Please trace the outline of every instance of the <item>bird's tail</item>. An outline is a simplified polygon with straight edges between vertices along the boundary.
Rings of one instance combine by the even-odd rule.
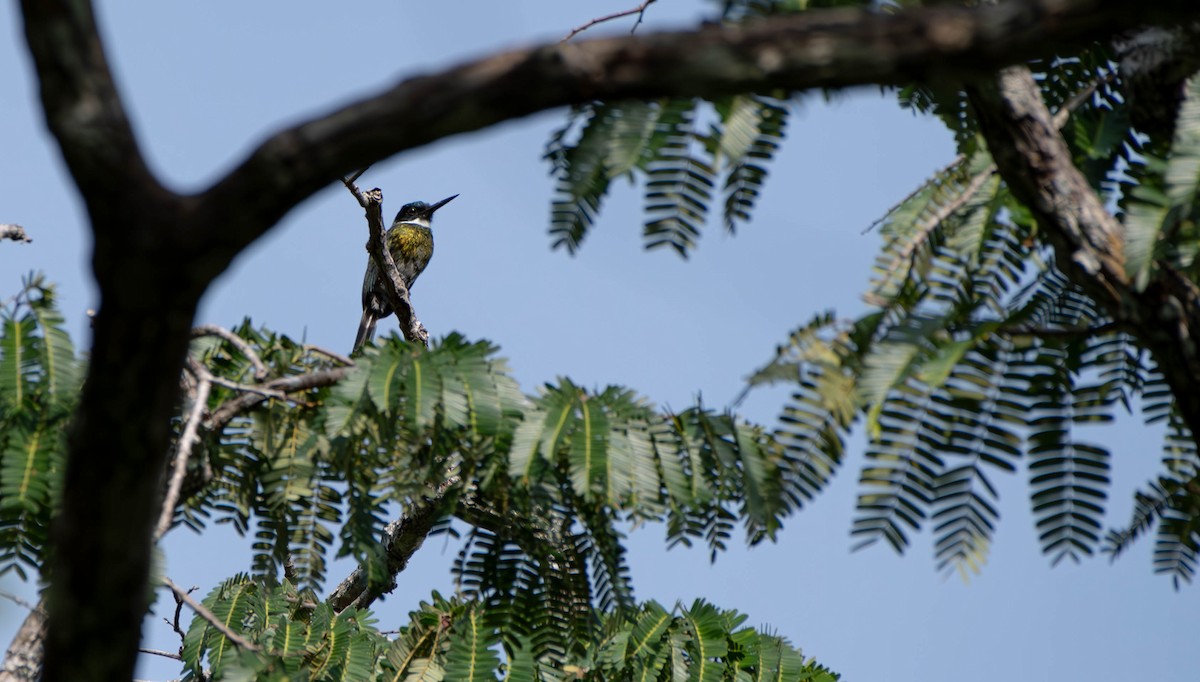
[[[377,319],[369,309],[364,309],[355,340],[351,353],[357,352],[364,343],[372,340],[374,335]]]

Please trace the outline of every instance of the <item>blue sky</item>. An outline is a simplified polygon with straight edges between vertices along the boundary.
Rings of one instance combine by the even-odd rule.
[[[436,337],[454,330],[498,343],[525,391],[564,375],[585,386],[628,385],[661,406],[726,405],[790,330],[823,309],[856,315],[878,241],[862,229],[954,155],[951,137],[936,121],[919,119],[866,89],[825,102],[818,94],[797,99],[789,132],[753,222],[732,238],[713,225],[690,260],[641,249],[639,191],[619,182],[579,256],[550,251],[546,231],[553,186],[541,154],[548,132],[564,120],[554,111],[441,142],[372,167],[361,183],[385,189],[385,213],[406,201],[462,195],[437,214],[437,253],[412,294],[421,319]],[[787,522],[777,544],[747,549],[738,545],[710,564],[705,550],[664,550],[662,528],[642,528],[629,539],[636,594],[670,604],[700,597],[749,614],[854,681],[1194,679],[1200,666],[1200,598],[1195,587],[1178,592],[1151,571],[1149,543],[1142,542],[1114,565],[1102,559],[1051,568],[1037,547],[1022,473],[999,476],[1002,519],[987,567],[967,583],[935,572],[928,535],[917,536],[906,557],[879,546],[851,554],[850,526],[862,447],[856,439],[845,467],[825,494]],[[112,62],[152,167],[178,190],[197,190],[226,170],[272,130],[410,76],[509,46],[560,38],[576,25],[634,2],[393,2],[343,4],[303,2],[101,3],[100,16]],[[206,296],[198,320],[230,326],[249,316],[258,324],[340,351],[348,351],[358,319],[365,227],[358,206],[341,186],[332,186],[298,207],[233,265]],[[0,221],[24,224],[35,242],[0,245],[0,300],[15,292],[23,273],[39,269],[60,285],[62,306],[78,344],[86,345],[84,310],[95,305],[84,211],[42,126],[14,2],[0,7]],[[165,544],[166,573],[178,583],[207,589],[249,563],[248,543],[222,527],[201,538],[177,529]],[[1131,493],[1158,469],[1159,436],[1131,418],[1085,435],[1112,448],[1114,485],[1106,523],[1121,526],[1129,516]],[[384,628],[401,626],[408,609],[433,589],[450,590],[448,567],[457,546],[435,537],[400,577],[400,588],[376,609]],[[663,0],[651,7],[641,30],[688,25],[713,5],[693,0]],[[753,393],[742,414],[759,423],[774,424],[785,391]],[[157,617],[146,620],[147,647],[175,650],[178,639]],[[147,657],[137,676],[162,681],[176,675],[174,662]],[[0,639],[7,644],[23,613],[0,598]],[[0,590],[27,595],[33,590],[5,577]],[[629,22],[592,31],[627,31]]]

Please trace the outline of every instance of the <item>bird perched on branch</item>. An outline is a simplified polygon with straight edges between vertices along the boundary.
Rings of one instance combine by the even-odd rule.
[[[419,201],[404,205],[397,214],[392,224],[385,233],[384,239],[406,288],[411,289],[415,281],[427,266],[433,254],[433,235],[430,227],[433,214],[438,209],[458,196],[454,195],[430,205]],[[369,256],[362,288],[362,298],[363,312],[352,351],[357,351],[363,344],[373,338],[377,321],[395,313],[373,258]]]

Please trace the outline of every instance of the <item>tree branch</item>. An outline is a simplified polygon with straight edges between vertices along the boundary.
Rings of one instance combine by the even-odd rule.
[[[229,330],[214,324],[205,324],[194,327],[191,334],[192,339],[208,336],[214,336],[224,340],[239,350],[255,367],[255,379],[261,381],[267,377],[268,371],[265,365],[251,346],[243,339]]]
[[[208,399],[212,384],[213,376],[206,368],[192,361],[192,372],[196,380],[196,388],[192,403],[176,446],[173,469],[164,498],[154,536],[156,542],[162,538],[170,528],[187,470],[187,466],[194,444],[199,441],[198,431],[203,414],[207,407]]]
[[[141,647],[137,650],[141,653],[143,653],[168,658],[178,661],[183,661],[182,657],[177,653]]]
[[[49,129],[59,142],[67,165],[93,215],[116,209],[116,198],[124,196],[130,184],[152,187],[165,194],[145,164],[110,70],[90,3],[61,0],[21,0],[25,33],[30,50],[34,55],[43,108]]]
[[[556,107],[592,101],[683,96],[715,97],[748,92],[950,80],[979,75],[1009,64],[1106,37],[1137,23],[1174,23],[1200,15],[1200,7],[1189,0],[1165,0],[1131,5],[1094,0],[1016,0],[979,7],[926,7],[890,14],[852,10],[812,11],[741,27],[708,26],[699,30],[665,32],[546,45],[500,53],[434,74],[410,78],[375,96],[349,104],[332,113],[273,135],[199,198],[205,208],[221,213],[195,227],[217,233],[225,262],[260,235],[295,204],[354,169],[440,139]]]
[[[1053,246],[1059,269],[1093,298],[1121,328],[1126,329],[1148,348],[1173,393],[1181,416],[1195,438],[1200,436],[1200,394],[1194,390],[1200,383],[1200,351],[1193,340],[1200,337],[1200,293],[1195,284],[1163,262],[1155,262],[1148,286],[1140,290],[1125,272],[1123,230],[1074,164],[1068,148],[1055,127],[1030,71],[1024,67],[1009,67],[982,85],[967,87],[970,100],[976,110],[987,145],[1006,183],[1017,198],[1028,207]]]
[[[163,585],[170,589],[177,599],[185,603],[201,618],[212,626],[232,643],[240,648],[251,651],[260,651],[259,647],[232,630],[207,608],[197,601],[186,591],[179,587],[169,578],[164,576],[162,580]]]
[[[636,7],[612,13],[607,15],[595,18],[571,30],[560,42],[564,43],[568,42],[577,35],[597,25],[636,14],[638,18],[630,30],[630,34],[635,33],[637,28],[643,21],[645,12],[649,5],[653,4],[657,0],[645,0]]]
[[[422,545],[436,521],[442,516],[448,491],[462,480],[457,476],[452,476],[438,486],[432,496],[425,499],[402,517],[388,524],[385,530],[383,541],[387,562],[386,570],[389,577],[386,583],[369,584],[366,571],[359,567],[340,583],[330,595],[327,602],[339,613],[350,607],[365,608],[381,596],[397,588],[396,576],[406,568],[410,558]]]
[[[306,374],[284,377],[265,382],[256,388],[272,392],[291,393],[333,385],[344,377],[348,368],[341,367],[311,372]],[[209,431],[217,431],[223,428],[235,417],[256,405],[268,399],[269,396],[260,391],[243,393],[221,404],[211,415],[208,421]]]
[[[29,611],[6,651],[3,662],[0,666],[0,682],[37,682],[41,677],[43,666],[45,641],[47,626],[47,618],[43,599]]]

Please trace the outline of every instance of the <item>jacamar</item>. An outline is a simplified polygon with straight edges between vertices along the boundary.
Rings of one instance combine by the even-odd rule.
[[[433,214],[438,209],[458,196],[454,195],[430,205],[420,201],[407,204],[402,207],[384,236],[385,243],[392,256],[405,286],[410,290],[418,276],[424,271],[433,254],[433,235],[430,227]],[[356,351],[366,342],[372,340],[377,321],[391,315],[395,312],[386,294],[373,258],[369,256],[362,288],[362,300],[363,312],[352,351]]]

